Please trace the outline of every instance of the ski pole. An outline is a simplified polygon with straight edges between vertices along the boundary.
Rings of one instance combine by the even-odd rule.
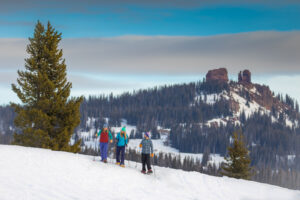
[[[136,155],[140,156],[139,155],[139,150],[134,149],[136,150],[135,151]],[[137,168],[137,163],[138,161],[136,157],[135,159],[136,163],[135,168]]]
[[[93,161],[95,161],[96,154],[97,150],[96,149],[96,145],[97,139],[95,140],[94,138],[94,151],[93,155],[94,153]],[[94,135],[94,137],[95,137],[95,136]],[[96,142],[95,143],[95,141],[96,141]]]
[[[154,158],[155,154],[152,159],[153,161],[152,165],[154,174],[155,178],[156,176],[154,164]],[[155,153],[157,150],[154,150]]]
[[[153,168],[154,176],[156,177],[154,164],[154,157],[151,159],[153,160],[152,167]]]
[[[137,155],[137,156],[141,157],[141,151],[142,151],[140,147],[139,146],[136,150],[135,148],[135,151]],[[137,158],[136,161],[136,167],[137,169],[138,160]],[[139,159],[140,159],[140,158],[139,157]]]
[[[127,153],[128,157],[127,157],[127,161],[128,161],[128,167],[130,167],[129,157],[130,157],[129,153],[130,153],[130,151],[128,151],[128,148],[126,148],[128,146],[126,145],[126,147],[125,147],[125,152],[129,152]],[[126,155],[126,153],[125,154]],[[127,150],[126,149],[127,149]]]

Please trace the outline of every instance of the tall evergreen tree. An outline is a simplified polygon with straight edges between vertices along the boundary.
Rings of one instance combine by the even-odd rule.
[[[75,128],[80,124],[80,115],[79,108],[82,101],[82,97],[76,98],[74,97],[70,98],[71,83],[67,81],[65,60],[62,57],[64,52],[58,46],[61,39],[61,33],[58,33],[51,25],[49,21],[46,28],[38,21],[35,28],[33,38],[29,38],[30,43],[27,47],[27,52],[30,56],[25,61],[25,71],[18,71],[18,77],[17,81],[18,85],[12,84],[12,89],[21,100],[22,104],[11,103],[17,114],[14,122],[20,133],[14,133],[14,144],[28,146],[38,147],[64,151],[79,152],[81,140],[70,146],[70,140]]]
[[[234,139],[233,146],[228,148],[228,152],[229,156],[224,159],[228,162],[222,166],[223,171],[222,174],[226,176],[241,179],[250,179],[251,177],[251,170],[250,165],[251,161],[246,147],[243,140],[243,135],[240,131],[239,136],[237,132],[235,132],[234,135]]]

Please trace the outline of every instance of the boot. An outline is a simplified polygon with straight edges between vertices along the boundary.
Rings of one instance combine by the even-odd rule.
[[[147,174],[149,174],[153,173],[152,169],[149,169],[147,172]]]
[[[141,173],[146,174],[146,171],[144,170],[142,170]]]

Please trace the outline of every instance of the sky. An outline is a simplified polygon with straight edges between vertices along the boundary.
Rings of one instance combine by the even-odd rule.
[[[17,96],[11,91],[11,84],[16,83],[17,75],[17,70],[24,70],[24,59],[28,57],[26,50],[28,38],[33,36],[34,26],[38,20],[45,24],[48,20],[62,35],[62,41],[60,46],[63,50],[67,65],[68,80],[73,82],[72,95],[77,96],[81,95],[118,94],[123,92],[167,84],[184,83],[201,80],[205,77],[207,71],[215,68],[226,67],[232,80],[237,80],[237,74],[240,70],[249,69],[252,73],[253,82],[269,85],[275,93],[287,93],[300,102],[300,2],[295,0],[225,0],[126,0],[112,0],[108,1],[100,0],[29,0],[25,1],[17,0],[0,0],[0,104],[7,104],[11,102],[18,102]]]

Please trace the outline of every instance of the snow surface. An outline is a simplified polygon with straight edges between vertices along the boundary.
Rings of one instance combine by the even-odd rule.
[[[231,92],[231,94],[234,100],[239,103],[239,111],[235,114],[239,117],[243,110],[247,119],[249,117],[254,113],[259,111],[262,110],[265,112],[267,112],[266,109],[259,105],[258,103],[250,101],[248,102],[249,104],[249,106],[246,105],[247,101],[247,100],[236,93],[235,92]]]
[[[208,121],[207,121],[206,125],[210,127],[212,123],[213,124],[215,123],[219,126],[222,124],[224,126],[228,125],[227,124],[227,122],[223,119],[225,118],[215,118],[213,119],[212,119]]]
[[[3,200],[51,200],[55,199],[64,200],[94,200],[98,199],[113,200],[123,199],[128,200],[153,200],[157,199],[170,200],[195,200],[199,199],[212,200],[296,200],[300,199],[300,191],[296,191],[250,181],[240,180],[223,177],[224,178],[210,176],[195,172],[186,172],[167,168],[155,167],[155,174],[150,176],[141,174],[139,165],[135,169],[135,163],[131,162],[125,164],[132,167],[122,168],[113,164],[105,164],[98,162],[99,157],[94,162],[92,156],[88,156],[63,152],[52,151],[43,149],[31,148],[7,145],[0,145],[0,199]]]
[[[195,99],[194,97],[194,102],[190,104],[192,105],[190,106],[194,106],[196,102],[197,103],[201,102],[212,105],[213,104],[214,104],[222,98],[224,98],[228,100],[229,98],[226,91],[225,90],[220,93],[207,94],[205,95],[206,94],[200,93],[202,94],[196,94]],[[206,96],[206,99],[205,97]]]

